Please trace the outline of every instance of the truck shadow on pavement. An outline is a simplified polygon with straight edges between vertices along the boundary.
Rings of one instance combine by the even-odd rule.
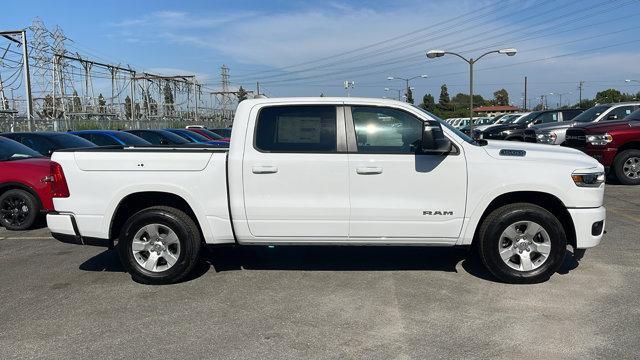
[[[460,269],[475,277],[492,282],[501,282],[487,271],[479,259],[471,255],[467,249],[427,247],[369,247],[347,246],[277,246],[273,248],[258,246],[235,247],[231,246],[206,247],[200,262],[183,282],[191,281],[202,276],[212,269],[216,272],[247,270],[335,271],[429,271],[458,272]],[[106,272],[124,272],[116,250],[106,250],[79,265],[79,269],[86,271]],[[567,274],[579,265],[568,249],[565,260],[558,272],[560,274]]]

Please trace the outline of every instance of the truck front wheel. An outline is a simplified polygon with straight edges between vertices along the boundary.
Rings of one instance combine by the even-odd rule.
[[[120,258],[123,265],[135,281],[146,284],[166,284],[178,282],[190,273],[193,267],[197,263],[201,247],[201,237],[197,226],[191,217],[182,211],[171,207],[157,206],[142,210],[133,215],[124,225],[118,242],[118,249]]]
[[[556,272],[562,263],[566,252],[566,235],[562,226],[558,220],[553,214],[541,207],[530,203],[516,203],[503,206],[492,211],[485,219],[481,225],[478,238],[480,242],[477,248],[481,259],[489,271],[500,280],[509,283],[536,283],[548,280],[552,274]]]
[[[640,185],[640,150],[632,149],[631,149],[620,152],[615,158],[613,164],[613,170],[618,180],[625,185]]]

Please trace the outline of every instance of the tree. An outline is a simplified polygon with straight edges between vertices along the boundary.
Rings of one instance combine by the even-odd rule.
[[[410,87],[406,89],[406,102],[409,103],[413,104],[414,102],[413,94],[411,89]]]
[[[173,93],[169,85],[169,84],[168,80],[163,88],[164,104],[164,110],[165,114],[172,114],[174,111],[174,102]]]
[[[441,90],[439,98],[439,104],[445,106],[449,105],[450,101],[450,98],[448,93],[448,89],[445,83],[441,86]]]
[[[100,93],[98,97],[98,106],[99,104],[98,111],[100,113],[105,113],[106,111],[106,101],[101,93]]]
[[[505,106],[509,105],[509,97],[508,93],[505,89],[501,89],[499,90],[498,90],[493,93],[495,101],[495,104],[499,106]]]
[[[595,101],[598,103],[608,103],[619,102],[623,101],[623,95],[619,90],[613,89],[606,89],[608,90],[601,91],[597,93],[595,97]]]
[[[451,100],[451,102],[455,108],[462,107],[467,107],[468,109],[469,101],[469,96],[468,94],[458,93]],[[486,102],[484,98],[480,95],[474,95],[473,98],[474,106],[481,106],[485,105]]]
[[[428,93],[423,96],[422,104],[421,102],[420,107],[428,111],[434,111],[435,107],[435,100],[433,96]]]
[[[125,99],[125,117],[128,119],[132,119],[132,103],[131,98],[127,95]]]
[[[241,102],[247,99],[248,95],[247,91],[241,86],[240,86],[236,94],[238,102]]]

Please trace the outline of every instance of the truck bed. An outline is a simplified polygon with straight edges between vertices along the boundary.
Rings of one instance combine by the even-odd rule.
[[[155,194],[162,193],[174,195],[190,204],[203,232],[204,240],[209,243],[225,243],[234,241],[229,218],[226,171],[227,149],[204,146],[175,147],[171,146],[154,146],[128,147],[115,146],[59,151],[53,154],[52,160],[62,165],[71,195],[67,198],[54,198],[54,206],[57,213],[71,215],[72,219],[67,220],[68,216],[60,219],[69,225],[66,229],[69,234],[83,237],[103,239],[113,239],[112,222],[120,205],[132,196],[146,193]]]

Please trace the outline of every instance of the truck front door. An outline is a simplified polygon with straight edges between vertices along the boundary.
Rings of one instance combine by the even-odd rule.
[[[345,108],[349,157],[350,199],[351,206],[350,239],[376,238],[383,242],[387,239],[401,239],[408,242],[428,238],[435,242],[449,243],[456,240],[462,228],[465,209],[467,178],[465,158],[460,149],[458,154],[438,155],[416,154],[416,147],[421,138],[422,120],[414,115],[399,109],[370,106],[353,106]]]

